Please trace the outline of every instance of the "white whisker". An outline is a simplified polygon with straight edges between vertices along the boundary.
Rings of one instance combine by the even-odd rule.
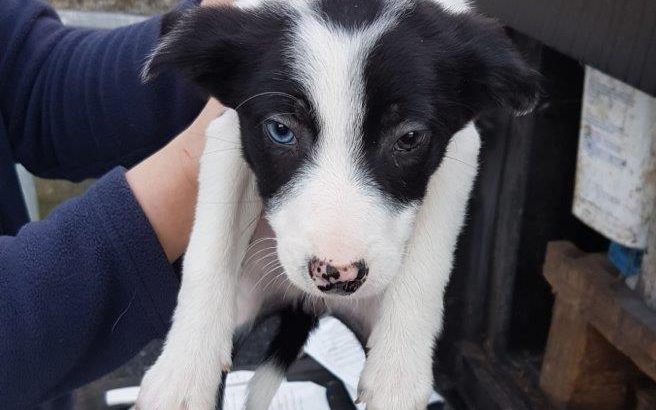
[[[454,161],[455,161],[472,168],[475,169],[476,169],[476,166],[473,165],[456,158],[448,156],[449,155],[444,155],[445,158],[450,159]]]
[[[273,247],[268,247],[260,249],[261,250],[256,251],[252,254],[243,262],[242,263],[242,267],[246,267],[251,260],[257,255],[263,253],[261,252],[270,251],[277,249],[277,246],[271,246]],[[268,255],[274,254],[276,252],[272,252]]]
[[[276,241],[276,239],[274,238],[260,238],[250,243],[247,249],[245,254],[247,255],[250,251],[258,245],[268,240],[271,240]]]
[[[263,280],[267,277],[270,272],[269,272],[262,274],[262,275],[251,289],[251,293],[255,290],[262,281]]]
[[[282,266],[280,266],[275,269],[274,270],[273,272],[278,269],[282,269],[282,271],[274,276],[264,288],[263,291],[264,293],[268,287],[272,284],[276,282],[281,279],[284,275],[285,274],[284,269]]]
[[[239,104],[235,109],[237,111],[244,105],[254,99],[259,97],[271,95],[279,96],[283,96],[294,100],[298,100],[299,99],[287,93],[281,92],[264,92],[252,96],[246,99]]]

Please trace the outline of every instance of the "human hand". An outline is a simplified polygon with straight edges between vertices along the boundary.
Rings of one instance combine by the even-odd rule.
[[[163,148],[126,173],[126,178],[136,198],[150,222],[170,262],[177,260],[186,249],[188,243],[193,221],[197,195],[199,163],[205,144],[205,132],[210,122],[219,116],[223,109],[218,101],[211,99],[195,121],[184,131]],[[233,5],[235,0],[202,0],[201,6],[226,5]]]
[[[223,112],[224,108],[216,100],[211,99],[194,122],[166,146],[126,173],[126,178],[136,198],[152,226],[170,262],[176,261],[184,252],[188,243],[194,216],[198,186],[199,161],[205,145],[205,132],[209,124]]]

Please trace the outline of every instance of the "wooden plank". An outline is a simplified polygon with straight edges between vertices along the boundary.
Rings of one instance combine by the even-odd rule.
[[[653,215],[649,230],[648,243],[647,249],[643,259],[640,277],[638,284],[638,289],[646,304],[653,309],[656,309],[656,215]]]
[[[579,315],[568,315],[568,309],[579,309],[560,299],[554,305],[550,336],[543,362],[540,378],[540,385],[542,389],[552,402],[558,406],[564,405],[573,394],[581,359],[585,353],[586,323]]]
[[[502,364],[491,355],[489,350],[475,343],[463,342],[458,345],[458,351],[462,368],[461,379],[459,383],[460,394],[468,409],[505,410],[546,410],[551,409],[550,403],[530,377],[526,375],[525,367],[516,368],[512,366]]]
[[[656,389],[653,384],[652,385],[644,386],[637,388],[635,394],[636,400],[635,410],[651,410],[656,409]]]
[[[549,340],[543,363],[540,381],[541,388],[557,408],[579,409],[614,410],[623,408],[628,399],[630,384],[640,374],[631,362],[604,339],[597,331],[590,327],[586,319],[581,314],[580,306],[574,305],[559,297],[556,303]]]
[[[627,288],[617,277],[604,255],[584,254],[571,244],[563,242],[549,244],[544,274],[557,296],[578,309],[582,319],[599,332],[608,342],[625,355],[649,378],[656,381],[656,313],[643,302],[639,294]]]

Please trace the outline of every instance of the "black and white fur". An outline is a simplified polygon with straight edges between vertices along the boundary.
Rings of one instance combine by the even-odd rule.
[[[465,0],[241,0],[236,7],[199,8],[180,16],[172,15],[165,21],[165,35],[144,69],[147,78],[168,66],[174,66],[230,108],[207,129],[207,144],[201,162],[199,195],[194,228],[184,264],[183,279],[173,323],[161,356],[143,379],[138,405],[141,410],[213,410],[222,371],[230,370],[233,335],[262,315],[281,310],[283,319],[281,332],[254,379],[247,407],[251,410],[266,409],[288,366],[297,356],[320,314],[337,314],[367,340],[368,356],[359,387],[360,399],[369,409],[424,410],[432,387],[432,352],[441,328],[444,290],[449,278],[456,241],[464,221],[469,196],[476,176],[480,139],[472,122],[483,109],[499,105],[520,113],[531,111],[538,97],[538,76],[520,58],[497,24],[474,13]],[[294,132],[294,144],[281,144],[268,137],[267,125],[272,122]]]

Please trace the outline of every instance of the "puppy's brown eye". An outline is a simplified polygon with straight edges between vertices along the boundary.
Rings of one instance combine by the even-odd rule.
[[[425,142],[426,138],[426,133],[417,131],[413,131],[404,135],[397,140],[394,147],[395,151],[408,152],[413,150],[421,146]]]

